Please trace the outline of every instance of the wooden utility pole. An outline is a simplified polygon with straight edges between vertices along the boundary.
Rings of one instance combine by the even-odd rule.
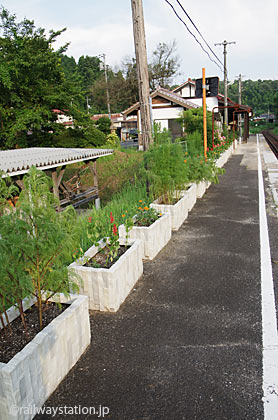
[[[224,123],[227,127],[228,123],[228,108],[227,110],[228,102],[228,89],[227,70],[227,45],[230,44],[236,44],[236,42],[228,42],[225,40],[221,43],[216,43],[215,46],[219,45],[223,45],[224,49],[223,53],[224,55],[224,106],[227,108],[224,108]]]
[[[146,46],[145,32],[143,12],[142,0],[131,0],[133,23],[134,42],[135,48],[137,72],[139,93],[140,113],[140,117],[141,125],[140,129],[141,133],[141,138],[139,142],[142,146],[143,150],[147,150],[153,141],[152,134],[152,129],[150,107],[150,93],[148,69]],[[139,121],[137,121],[138,127],[138,133],[139,131]]]

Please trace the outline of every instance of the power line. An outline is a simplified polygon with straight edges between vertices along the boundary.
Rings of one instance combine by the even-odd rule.
[[[210,60],[211,61],[217,65],[220,69],[222,73],[223,69],[224,68],[221,68],[219,64],[213,59],[211,57],[209,53],[205,50],[203,46],[193,33],[190,30],[185,22],[179,15],[172,4],[167,0],[165,0],[166,2],[173,10],[178,19],[183,23],[187,30],[193,37],[198,44],[199,44],[202,49],[208,56]]]
[[[182,4],[181,4],[179,0],[176,0],[176,1],[179,5],[187,17],[203,40],[209,49],[222,66],[224,66],[223,62],[221,61],[212,49],[203,36],[191,18],[184,8]]]

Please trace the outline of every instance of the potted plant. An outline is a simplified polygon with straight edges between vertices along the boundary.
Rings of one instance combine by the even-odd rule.
[[[147,172],[148,178],[152,193],[156,197],[155,201],[149,206],[161,213],[170,213],[171,219],[172,230],[178,230],[181,225],[188,216],[188,196],[183,194],[184,185],[187,181],[187,172],[185,163],[184,154],[181,144],[177,143],[166,142],[155,146],[144,156],[146,162]]]
[[[143,201],[139,199],[139,206],[136,214],[132,219],[131,227],[129,223],[126,213],[122,215],[125,220],[125,223],[119,226],[119,236],[121,241],[137,239],[141,240],[143,244],[143,259],[148,260],[152,260],[168,242],[171,237],[171,219],[169,213],[159,213],[154,209],[144,205]]]
[[[140,240],[135,240],[125,241],[119,238],[118,229],[111,211],[109,225],[110,229],[109,236],[99,241],[88,249],[83,256],[79,258],[68,267],[76,272],[83,281],[79,284],[80,290],[80,294],[86,294],[89,299],[89,309],[104,311],[116,312],[124,301],[142,274],[143,273],[142,252],[142,244]],[[88,219],[88,223],[93,222]]]
[[[83,353],[90,342],[90,331],[87,298],[70,295],[70,288],[77,289],[65,266],[66,257],[71,254],[74,241],[70,228],[73,220],[73,214],[70,210],[63,214],[56,213],[53,196],[49,189],[49,179],[45,174],[33,167],[23,179],[25,188],[20,195],[17,205],[13,212],[7,212],[0,217],[0,322],[2,343],[5,338],[5,346],[11,349],[10,360],[4,360],[1,351],[0,376],[2,402],[0,414],[4,413],[4,418],[31,418],[18,413],[17,417],[8,412],[12,405],[19,407],[29,407],[31,403],[38,408],[42,405]],[[14,355],[14,344],[19,340],[13,331],[17,328],[21,331],[20,338],[22,346]],[[65,310],[61,313],[61,303],[66,304]],[[45,327],[46,319],[54,319]],[[32,322],[28,321],[32,315]],[[53,301],[57,302],[58,306]]]

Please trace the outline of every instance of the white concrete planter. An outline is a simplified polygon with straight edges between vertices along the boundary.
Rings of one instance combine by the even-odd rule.
[[[179,229],[182,224],[186,219],[188,216],[188,196],[185,195],[181,197],[181,198],[177,203],[173,205],[163,204],[158,204],[159,199],[154,201],[154,202],[150,204],[150,208],[151,207],[155,209],[161,213],[170,213],[171,217],[171,228],[175,231]]]
[[[166,244],[167,244],[171,237],[171,218],[169,213],[164,213],[160,218],[155,221],[152,225],[148,227],[134,226],[129,230],[128,235],[129,240],[141,239],[143,245],[143,259],[150,260],[154,259],[155,257]],[[126,238],[126,230],[124,225],[119,225],[119,236],[121,241],[125,242]]]
[[[207,186],[207,182],[205,181],[201,181],[197,183],[197,198],[202,198],[205,193]]]
[[[88,309],[88,300],[86,296],[78,296],[72,295],[71,300],[61,297],[61,302],[70,304],[68,308],[55,319],[46,327],[29,343],[7,363],[0,363],[0,416],[1,420],[30,420],[35,416],[34,407],[40,408],[75,364],[90,343],[90,329]]]
[[[211,185],[212,183],[210,181],[206,181],[206,189],[208,189]]]
[[[191,211],[195,204],[197,200],[197,187],[196,183],[192,183],[188,189],[182,191],[182,194],[188,198],[188,211]]]
[[[217,167],[223,167],[226,163],[231,155],[232,155],[233,151],[233,143],[228,149],[224,151],[224,153],[217,159],[216,164]]]
[[[89,300],[89,309],[103,311],[116,312],[129,294],[140,277],[143,272],[142,253],[143,255],[143,245],[139,239],[129,243],[131,246],[110,269],[102,268],[83,267],[86,259],[90,259],[98,253],[99,247],[93,246],[86,252],[82,260],[73,263],[68,267],[73,270],[80,276],[82,280],[80,287],[79,293],[87,295]],[[123,245],[125,242],[120,241]]]

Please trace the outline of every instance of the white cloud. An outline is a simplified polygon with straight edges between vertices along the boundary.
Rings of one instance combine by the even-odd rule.
[[[278,59],[276,55],[278,36],[278,0],[269,0],[265,3],[260,0],[212,0],[180,0],[199,29],[221,60],[223,59],[223,47],[214,47],[214,43],[224,41],[236,41],[236,45],[228,46],[228,63],[230,78],[242,73],[251,78],[277,78]],[[120,64],[125,55],[132,55],[134,51],[130,0],[84,0],[78,3],[74,0],[63,2],[52,0],[2,0],[1,3],[21,19],[25,16],[31,19],[35,19],[35,25],[50,29],[60,29],[67,26],[67,31],[63,34],[59,43],[72,42],[67,53],[77,58],[81,55],[97,55],[103,53],[107,53],[107,62],[111,65]],[[158,43],[177,39],[178,52],[182,60],[182,77],[198,77],[201,73],[202,66],[206,68],[208,74],[223,76],[217,66],[210,61],[174,14],[172,10],[164,0],[143,0],[146,29],[148,53],[152,52]],[[177,9],[181,16],[189,23],[185,16],[175,0],[169,0]]]

